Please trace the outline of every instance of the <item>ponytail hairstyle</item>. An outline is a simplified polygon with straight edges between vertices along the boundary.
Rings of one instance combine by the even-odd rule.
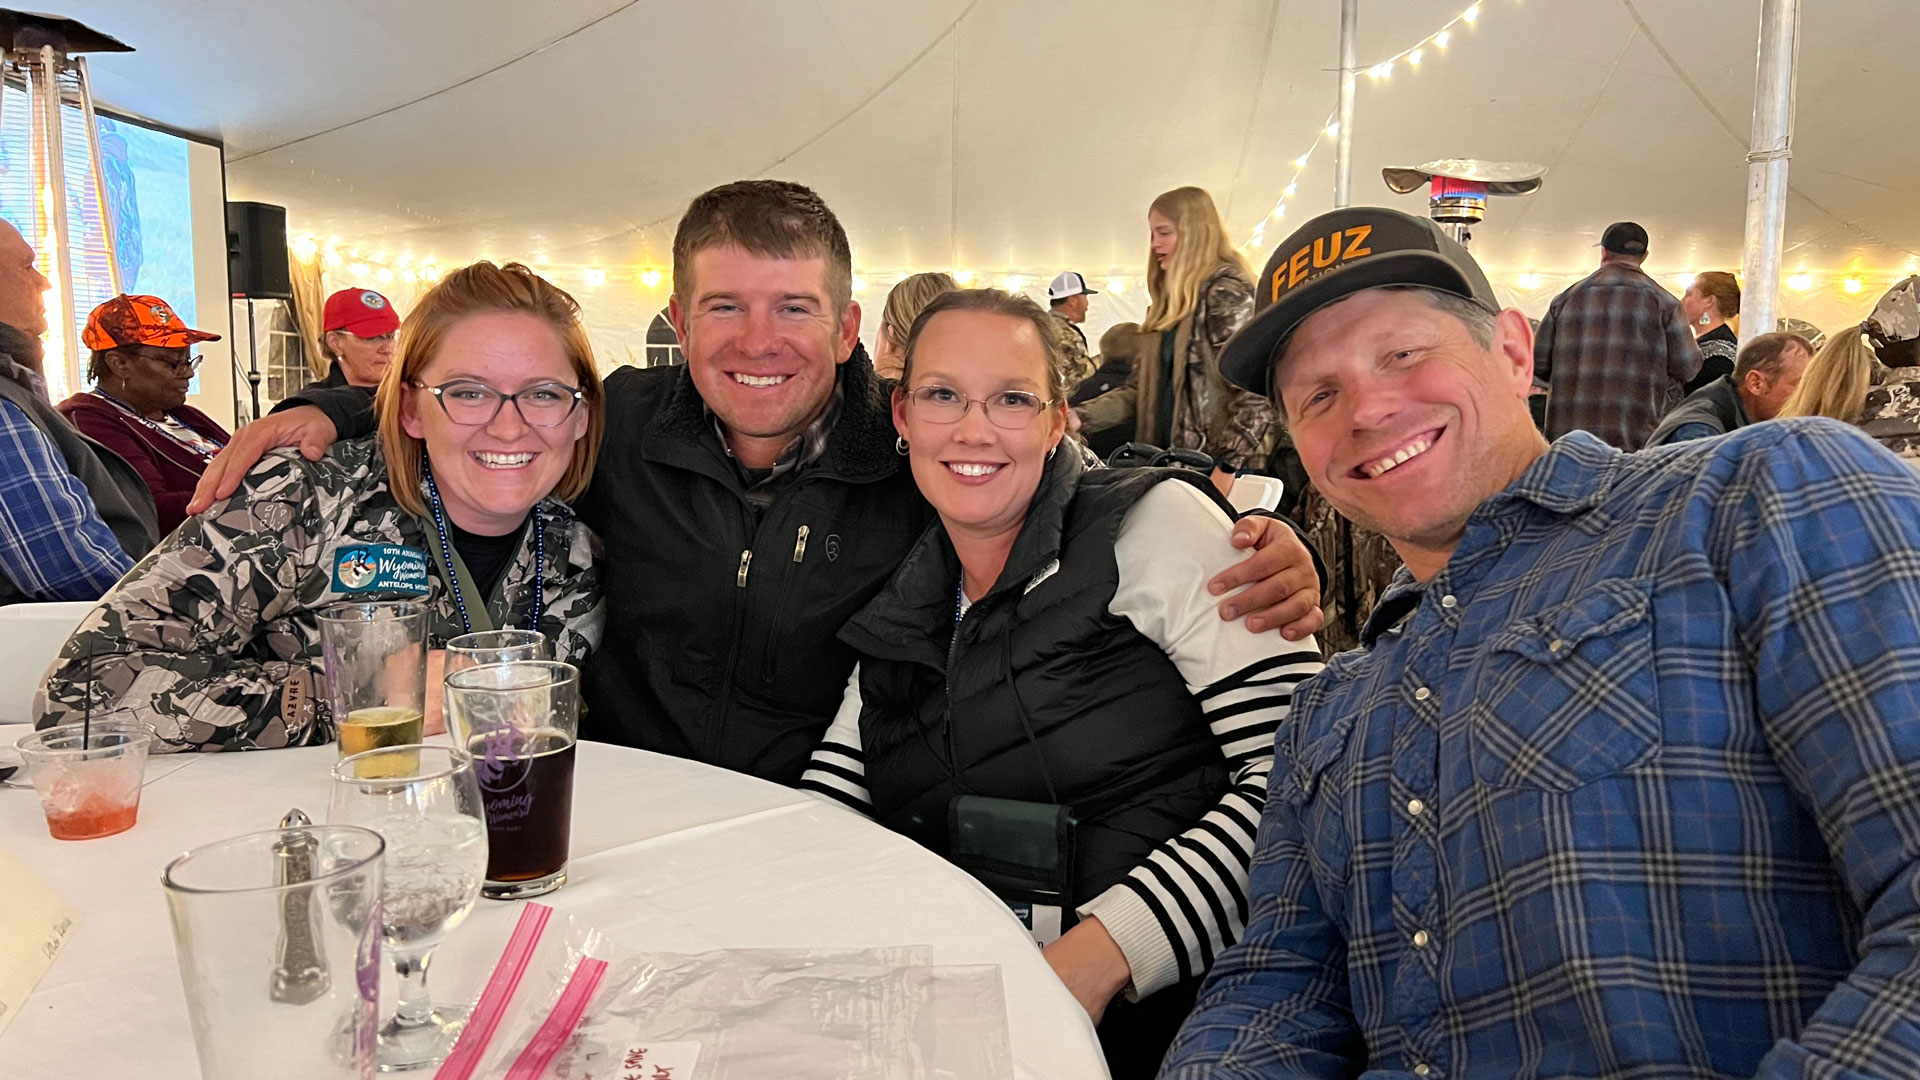
[[[1843,328],[1831,335],[1808,364],[1799,385],[1782,407],[1776,418],[1820,416],[1857,424],[1864,411],[1865,399],[1871,385],[1875,358],[1865,339],[1867,328],[1864,324]]]
[[[918,273],[905,277],[892,288],[885,301],[878,331],[884,335],[894,350],[904,353],[907,336],[921,311],[935,298],[945,293],[958,290],[959,286],[950,274],[936,271]]]

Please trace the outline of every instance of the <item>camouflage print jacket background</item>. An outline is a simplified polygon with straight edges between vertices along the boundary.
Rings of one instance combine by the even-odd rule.
[[[157,731],[156,751],[244,749],[321,744],[334,740],[336,730],[325,701],[317,612],[330,603],[414,598],[428,605],[430,649],[464,632],[451,595],[434,569],[427,544],[438,542],[431,524],[405,511],[394,500],[375,438],[337,443],[323,459],[310,463],[293,451],[276,451],[255,467],[235,496],[188,520],[110,590],[61,650],[37,710],[40,726],[77,719],[91,692],[94,711],[125,707]],[[561,503],[549,498],[540,505],[545,531],[544,609],[540,628],[553,641],[555,658],[578,664],[599,641],[605,616],[596,564],[599,539]],[[528,530],[487,606],[496,627],[524,626],[532,614],[533,536]],[[427,572],[398,575],[365,572],[382,544],[411,549],[399,561]]]
[[[1859,422],[1861,427],[1890,450],[1916,468],[1920,468],[1920,368],[1891,368],[1883,384],[1872,388],[1865,399],[1863,414]]]

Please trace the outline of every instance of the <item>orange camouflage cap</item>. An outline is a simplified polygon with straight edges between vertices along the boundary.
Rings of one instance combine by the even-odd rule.
[[[136,294],[120,294],[99,305],[90,314],[82,335],[82,342],[91,349],[102,350],[131,345],[145,345],[164,348],[180,348],[204,341],[219,340],[220,335],[189,328],[165,301],[152,295]]]

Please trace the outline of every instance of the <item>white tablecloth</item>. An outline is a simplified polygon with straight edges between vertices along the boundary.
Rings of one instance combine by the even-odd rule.
[[[628,948],[692,952],[718,948],[931,946],[935,963],[999,965],[1018,1076],[1054,1080],[1107,1075],[1091,1024],[1005,908],[975,881],[917,845],[838,807],[799,792],[691,762],[602,744],[580,746],[568,885],[540,900],[604,930]],[[59,1080],[127,1075],[130,1066],[145,1080],[188,1080],[198,1074],[159,874],[167,861],[190,847],[272,825],[295,805],[324,822],[333,747],[236,754],[180,755],[152,760],[136,827],[118,836],[78,843],[52,840],[33,792],[0,787],[0,845],[42,877],[83,916],[82,924],[0,1041],[0,1074],[12,1080]],[[436,999],[472,1000],[506,941],[522,905],[484,900],[436,954],[431,982]]]

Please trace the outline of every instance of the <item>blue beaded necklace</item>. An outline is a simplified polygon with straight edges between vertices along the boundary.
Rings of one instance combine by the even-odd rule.
[[[544,537],[543,516],[537,503],[532,511],[532,525],[535,542],[535,561],[533,581],[533,608],[529,629],[539,630],[543,612],[544,594]],[[428,489],[433,517],[442,551],[444,564],[451,576],[455,562],[446,525],[443,505],[429,465],[424,458],[421,463],[423,478]],[[462,589],[459,582],[449,582],[449,591],[453,596],[464,633],[472,633],[472,628]]]

